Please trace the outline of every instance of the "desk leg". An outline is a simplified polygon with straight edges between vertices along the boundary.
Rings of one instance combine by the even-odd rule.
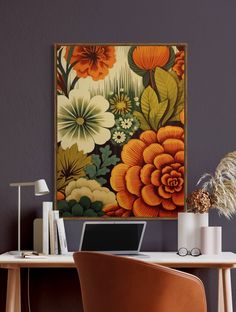
[[[224,312],[224,300],[223,283],[223,273],[221,268],[219,268],[218,273],[218,312]]]
[[[8,268],[8,272],[7,291],[6,310],[6,312],[20,312],[21,310],[21,300],[20,293],[21,289],[20,282],[20,268]]]
[[[224,302],[224,312],[233,312],[232,298],[231,281],[231,273],[230,268],[226,268],[228,269],[222,269],[223,288]]]

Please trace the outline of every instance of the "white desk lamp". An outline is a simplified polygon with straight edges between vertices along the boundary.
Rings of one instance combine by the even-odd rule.
[[[49,189],[48,188],[45,180],[43,179],[41,179],[34,182],[24,182],[14,183],[10,183],[10,186],[19,188],[18,189],[18,249],[19,250],[10,252],[11,254],[20,255],[21,253],[20,242],[21,242],[20,238],[21,234],[20,220],[21,202],[21,187],[24,186],[34,186],[34,190],[35,196],[45,195],[49,193]]]

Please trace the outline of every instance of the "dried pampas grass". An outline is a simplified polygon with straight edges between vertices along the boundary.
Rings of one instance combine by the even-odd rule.
[[[197,184],[200,184],[203,180],[208,179],[202,185],[202,189],[209,192],[211,196],[212,207],[219,209],[219,214],[222,214],[229,219],[236,213],[236,151],[224,155],[226,156],[221,160],[216,169],[214,175],[204,174],[200,179]]]

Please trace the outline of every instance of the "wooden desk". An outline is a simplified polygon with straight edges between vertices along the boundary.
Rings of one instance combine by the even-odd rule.
[[[233,312],[230,269],[236,267],[236,254],[229,252],[224,252],[220,255],[208,256],[203,255],[198,257],[194,257],[190,256],[182,257],[173,252],[141,252],[145,256],[131,257],[139,260],[163,265],[174,268],[217,268],[219,273],[218,294],[218,312]],[[6,305],[6,312],[21,312],[20,279],[20,268],[76,268],[71,254],[66,256],[60,255],[55,256],[51,255],[44,258],[24,259],[6,253],[1,255],[0,256],[0,267],[8,270],[7,296]]]

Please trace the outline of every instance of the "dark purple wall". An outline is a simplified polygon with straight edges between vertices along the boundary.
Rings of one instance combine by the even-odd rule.
[[[53,42],[148,42],[188,42],[188,189],[191,191],[200,175],[205,172],[211,172],[225,153],[236,149],[235,129],[236,109],[235,91],[236,87],[236,67],[234,58],[236,54],[236,43],[235,38],[236,20],[235,16],[236,4],[233,0],[224,1],[216,0],[181,1],[172,0],[120,1],[102,0],[84,1],[68,0],[64,1],[0,0],[0,65],[1,145],[0,162],[1,170],[0,248],[0,252],[17,248],[17,230],[16,226],[17,214],[17,198],[16,189],[9,188],[9,182],[34,180],[43,177],[48,181],[51,191],[53,187],[53,116],[54,112],[53,95]],[[51,312],[78,311],[80,303],[79,284],[74,270],[48,270],[31,270],[30,287],[32,312]],[[176,221],[149,221],[143,248],[147,250],[176,250],[177,225]],[[41,216],[41,200],[52,200],[53,194],[43,198],[35,198],[29,189],[24,189],[22,196],[22,249],[32,248],[32,222],[35,217]],[[211,225],[223,225],[223,250],[236,251],[235,234],[236,219],[228,222],[213,212],[211,216]],[[209,312],[216,312],[216,285],[217,277],[216,272],[204,271],[195,271],[206,283]],[[6,276],[6,272],[0,272],[0,311],[4,311]],[[27,311],[26,282],[27,272],[24,271],[22,280],[23,292],[23,312]],[[233,285],[236,291],[236,276],[233,272]],[[236,295],[234,303],[236,308]]]

